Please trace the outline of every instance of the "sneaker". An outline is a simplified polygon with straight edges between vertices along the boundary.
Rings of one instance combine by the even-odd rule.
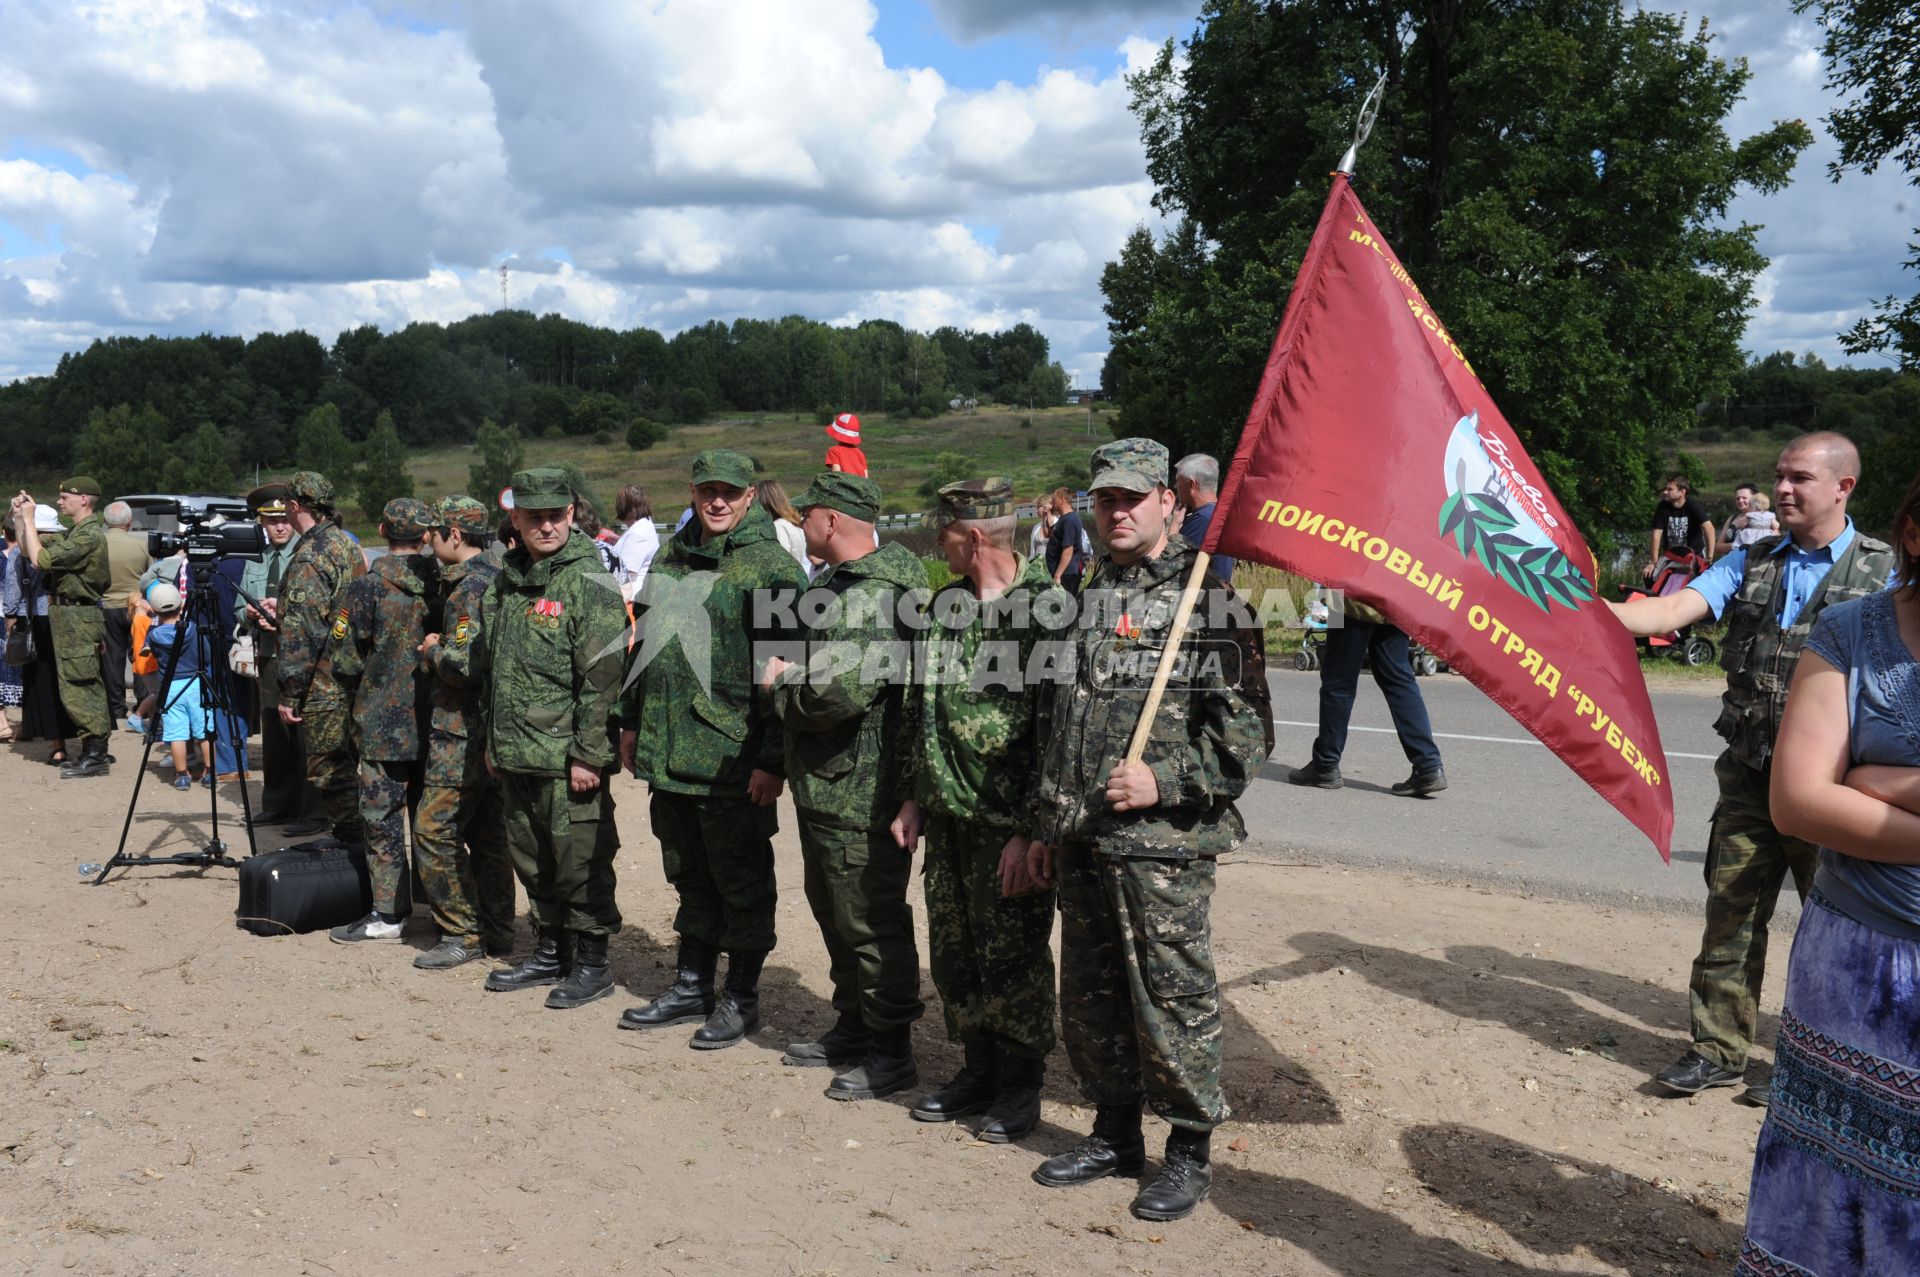
[[[202,773],[198,783],[210,789],[214,787],[215,781],[213,772]]]
[[[1340,789],[1344,782],[1338,766],[1324,767],[1310,762],[1307,766],[1291,769],[1287,776],[1288,782],[1295,785],[1317,787],[1330,790]]]
[[[182,792],[191,792],[193,783],[189,776],[184,773],[178,773],[173,782],[173,789]]]
[[[1732,1086],[1741,1081],[1741,1074],[1722,1067],[1693,1050],[1689,1050],[1675,1063],[1655,1076],[1654,1082],[1680,1095],[1691,1095],[1711,1088]]]
[[[1394,783],[1392,791],[1395,795],[1424,797],[1432,795],[1446,789],[1448,784],[1443,768],[1428,772],[1414,771],[1406,781]]]
[[[347,944],[368,941],[399,942],[405,929],[402,921],[385,921],[377,911],[356,922],[330,929],[329,936],[333,942]]]
[[[144,734],[146,730],[146,725],[143,719],[137,715],[128,715],[124,721],[123,730],[136,734]]]

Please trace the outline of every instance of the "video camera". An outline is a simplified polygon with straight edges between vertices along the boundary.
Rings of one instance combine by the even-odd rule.
[[[171,512],[158,506],[152,512],[157,515],[171,514],[185,530],[177,534],[156,530],[149,533],[149,554],[157,559],[183,554],[190,565],[210,564],[225,557],[259,560],[267,549],[267,540],[263,529],[256,523],[223,522],[215,526],[207,526],[214,515],[186,508],[176,502]]]

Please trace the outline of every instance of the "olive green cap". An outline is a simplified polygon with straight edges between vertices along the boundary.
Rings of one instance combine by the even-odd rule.
[[[391,499],[385,506],[380,526],[382,535],[390,541],[413,542],[420,540],[435,524],[429,506],[424,501],[409,497]]]
[[[1147,438],[1134,437],[1120,439],[1095,449],[1091,457],[1089,490],[1117,488],[1144,494],[1168,483],[1169,452],[1163,444]]]
[[[335,500],[334,487],[326,477],[315,472],[301,471],[293,475],[286,483],[287,496],[304,504],[331,509]]]
[[[433,509],[433,523],[436,528],[469,531],[492,531],[492,514],[484,504],[473,498],[465,496],[451,496],[440,500]]]
[[[753,486],[755,465],[751,457],[739,452],[730,450],[705,450],[696,455],[692,464],[691,481],[694,485],[713,482],[725,483],[738,488]]]
[[[795,508],[802,511],[818,506],[830,508],[862,521],[873,522],[877,520],[881,505],[881,492],[877,484],[869,478],[840,472],[825,472],[815,477],[807,488],[793,502]]]
[[[90,496],[98,499],[103,497],[104,493],[99,483],[90,476],[74,476],[62,480],[59,486],[59,492]]]
[[[939,489],[935,520],[941,525],[957,520],[981,520],[1005,517],[1015,513],[1014,486],[1009,478],[997,477],[953,483]]]
[[[287,514],[286,500],[289,494],[288,484],[281,482],[274,482],[259,486],[246,495],[247,506],[258,516],[284,518]]]
[[[551,467],[542,467],[514,472],[510,488],[514,508],[547,510],[563,508],[575,503],[575,497],[563,470]]]

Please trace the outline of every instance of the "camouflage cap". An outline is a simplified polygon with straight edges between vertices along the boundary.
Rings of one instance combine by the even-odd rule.
[[[807,488],[793,502],[795,508],[802,511],[819,505],[830,508],[862,521],[873,522],[877,520],[881,504],[881,492],[877,484],[869,478],[840,472],[825,472],[815,477]]]
[[[87,476],[74,476],[62,480],[59,486],[59,492],[90,496],[96,499],[102,498],[104,494],[102,487],[95,479]]]
[[[696,455],[692,465],[691,482],[695,485],[712,482],[718,482],[741,488],[751,487],[754,482],[755,462],[745,454],[729,450],[705,450]]]
[[[334,487],[325,476],[312,471],[301,471],[293,475],[286,483],[287,496],[303,504],[331,509],[334,504],[335,498]]]
[[[249,492],[246,497],[247,506],[259,517],[284,518],[287,514],[286,500],[290,490],[286,483],[276,482],[263,485]]]
[[[1095,449],[1091,458],[1089,490],[1117,488],[1144,494],[1168,483],[1169,452],[1163,444],[1147,438],[1133,437],[1120,439]]]
[[[468,496],[452,496],[440,500],[432,509],[433,526],[443,530],[468,531],[491,531],[493,526],[491,513],[483,503]]]
[[[429,506],[418,498],[400,497],[389,501],[384,507],[380,527],[383,536],[390,541],[417,542],[435,524]]]
[[[543,467],[514,472],[510,489],[513,508],[545,510],[559,509],[574,504],[575,496],[563,471],[552,467]]]
[[[1012,480],[997,476],[991,478],[953,483],[939,489],[935,520],[940,526],[956,520],[982,520],[1012,516],[1015,508]]]

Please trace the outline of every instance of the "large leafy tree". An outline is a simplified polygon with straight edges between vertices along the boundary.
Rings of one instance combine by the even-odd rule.
[[[1175,223],[1163,241],[1136,235],[1103,277],[1115,354],[1103,380],[1122,397],[1116,431],[1156,435],[1178,450],[1229,451],[1237,437],[1306,244],[1364,91],[1384,72],[1387,87],[1377,129],[1360,156],[1355,187],[1558,491],[1590,533],[1635,523],[1651,502],[1657,443],[1691,423],[1696,408],[1740,365],[1739,346],[1762,258],[1753,227],[1723,220],[1737,191],[1780,188],[1811,133],[1796,120],[1736,142],[1722,126],[1749,78],[1745,66],[1713,57],[1705,31],[1689,34],[1678,16],[1622,9],[1614,0],[1210,0],[1183,52],[1171,44],[1131,84],[1159,209]]]
[[[1828,86],[1846,95],[1846,103],[1827,118],[1841,154],[1829,169],[1836,182],[1850,172],[1873,173],[1883,161],[1896,164],[1920,186],[1920,10],[1909,0],[1795,0],[1795,12],[1816,11],[1826,34],[1823,51],[1829,70]],[[1842,345],[1853,354],[1893,350],[1906,370],[1920,369],[1920,295],[1904,300],[1888,297],[1876,311],[1842,336]],[[1920,244],[1911,244],[1908,269],[1920,269]]]
[[[415,483],[407,464],[407,452],[390,413],[382,411],[365,445],[365,457],[358,483],[359,503],[363,513],[371,520],[381,519],[387,502],[402,497],[415,495]]]

